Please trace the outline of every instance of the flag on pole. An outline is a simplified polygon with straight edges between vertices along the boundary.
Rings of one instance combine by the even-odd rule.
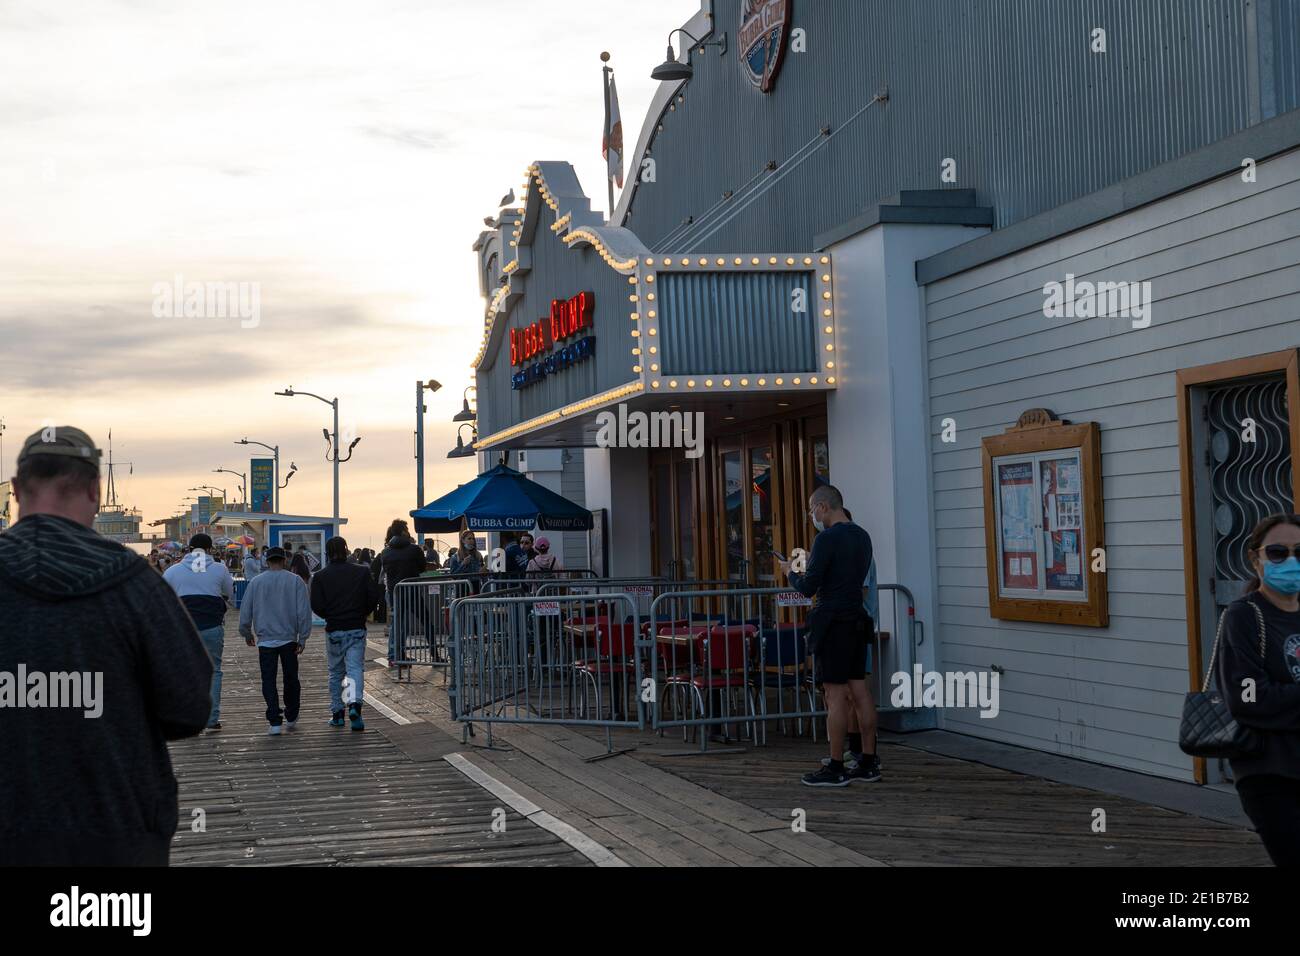
[[[608,87],[607,123],[602,142],[602,156],[607,160],[607,176],[621,188],[624,184],[623,149],[623,133],[614,77],[611,71],[609,76]]]

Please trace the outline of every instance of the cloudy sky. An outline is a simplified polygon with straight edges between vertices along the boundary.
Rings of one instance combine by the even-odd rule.
[[[698,0],[524,0],[323,2],[319,0],[85,0],[0,0],[0,401],[6,478],[23,437],[47,422],[78,425],[103,444],[112,427],[115,457],[135,466],[120,488],[148,522],[176,512],[192,486],[211,484],[234,491],[239,479],[211,473],[217,467],[248,471],[242,436],[281,446],[283,473],[292,459],[301,469],[283,494],[283,511],[329,515],[332,477],[320,428],[330,424],[330,408],[311,399],[274,397],[285,385],[341,399],[342,424],[363,438],[353,459],[342,466],[342,510],[353,545],[376,546],[388,520],[414,506],[414,381],[436,377],[444,388],[426,402],[427,499],[473,476],[474,461],[445,461],[484,315],[470,244],[533,160],[570,160],[597,209],[606,205],[599,146],[602,119],[600,51],[612,52],[629,149],[635,142],[655,85],[648,73],[663,57],[667,34],[698,10]],[[173,316],[155,305],[156,289],[181,281],[256,283],[261,321]]]

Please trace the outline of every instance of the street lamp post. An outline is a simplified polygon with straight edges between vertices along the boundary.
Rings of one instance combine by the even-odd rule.
[[[240,488],[246,511],[248,502],[247,495],[247,474],[222,468],[216,468],[213,473],[229,473],[241,478]]]
[[[339,505],[339,465],[341,461],[348,461],[352,456],[352,452],[360,440],[359,436],[352,441],[346,458],[340,458],[338,436],[339,402],[337,397],[331,400],[310,392],[295,391],[291,386],[282,391],[274,393],[278,396],[291,397],[298,395],[303,395],[314,398],[330,406],[333,411],[333,432],[332,453],[327,450],[327,460],[333,461],[333,514],[335,533],[338,533]],[[329,432],[326,432],[327,443],[329,440]]]
[[[274,458],[274,467],[273,510],[276,514],[282,513],[279,492],[288,485],[289,481],[297,470],[296,464],[292,463],[288,474],[283,484],[279,482],[280,472],[279,447],[256,441],[252,441],[246,438],[234,442],[243,445],[257,445],[272,451]]]
[[[219,492],[221,497],[224,508],[228,502],[227,495],[225,489],[217,488],[213,486],[196,486],[186,490],[197,491],[202,490],[212,495]]]
[[[441,383],[431,379],[427,382],[416,382],[416,444],[415,453],[417,473],[417,509],[422,507],[425,503],[424,498],[424,415],[426,408],[423,402],[423,393],[425,389],[436,393],[441,387]],[[424,533],[419,533],[417,540],[422,547],[424,543]]]

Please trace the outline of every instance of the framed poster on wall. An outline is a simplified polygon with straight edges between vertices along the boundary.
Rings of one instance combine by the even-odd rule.
[[[1103,627],[1108,623],[1105,577],[1099,431],[1096,423],[1071,424],[1060,420],[1044,409],[1034,409],[1021,416],[1018,424],[1001,435],[982,439],[983,474],[990,616],[1000,619],[1045,622]]]

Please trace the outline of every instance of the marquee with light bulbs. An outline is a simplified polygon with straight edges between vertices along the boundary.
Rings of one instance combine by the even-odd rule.
[[[569,326],[513,313],[529,281],[537,281],[531,247],[537,226],[549,218],[548,229],[567,249],[594,249],[604,266],[627,279],[627,301],[621,306],[605,298],[597,313],[594,294],[577,288],[555,302],[566,318],[576,306],[583,317],[572,320],[573,331],[594,331],[602,338],[602,351],[626,349],[627,371],[625,382],[479,436],[478,449],[498,447],[569,418],[588,415],[610,405],[643,396],[834,391],[839,379],[833,261],[826,253],[715,253],[669,254],[650,251],[629,229],[604,225],[600,213],[592,211],[569,163],[541,163],[528,167],[518,219],[501,227],[509,230],[510,261],[500,270],[503,283],[488,303],[481,346],[473,363],[481,401],[508,401],[508,395],[489,397],[485,358],[509,347],[512,372],[510,389],[519,390],[519,363],[556,345],[554,333]],[[549,374],[563,373],[579,356],[550,361]]]

